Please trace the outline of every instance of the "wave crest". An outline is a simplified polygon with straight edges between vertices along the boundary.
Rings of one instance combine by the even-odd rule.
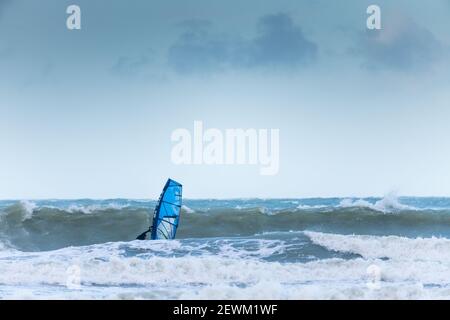
[[[411,238],[396,236],[347,235],[334,234],[306,231],[304,233],[313,243],[324,247],[329,250],[347,253],[357,254],[367,259],[383,259],[416,260],[441,261],[450,262],[450,256],[442,253],[445,252],[450,252],[450,239],[434,237],[426,238],[419,237],[417,238]]]
[[[384,213],[392,213],[409,210],[417,210],[416,208],[411,206],[405,205],[400,203],[398,197],[392,193],[373,203],[363,199],[356,199],[358,200],[347,198],[340,201],[339,207],[346,208],[357,207],[362,208],[366,208]]]

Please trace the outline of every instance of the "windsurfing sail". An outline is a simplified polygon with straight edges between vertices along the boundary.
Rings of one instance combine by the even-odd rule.
[[[154,211],[152,228],[151,231],[151,240],[162,239],[174,239],[178,228],[182,203],[182,185],[174,180],[168,179],[161,194],[156,207]]]

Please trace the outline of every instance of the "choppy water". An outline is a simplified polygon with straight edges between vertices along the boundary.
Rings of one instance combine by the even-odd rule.
[[[125,299],[308,299],[424,299],[433,298],[446,299],[450,297],[450,198],[398,198],[389,196],[385,198],[350,199],[336,198],[321,199],[239,200],[185,200],[176,241],[135,241],[134,238],[148,227],[155,202],[120,199],[96,201],[86,200],[0,201],[0,299],[40,298],[75,299],[85,298],[94,299],[114,298]]]

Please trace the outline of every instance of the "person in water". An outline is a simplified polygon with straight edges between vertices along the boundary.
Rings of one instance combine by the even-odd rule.
[[[147,240],[147,235],[149,232],[150,234],[152,230],[152,226],[150,226],[150,228],[146,231],[139,235],[136,239],[137,240]]]

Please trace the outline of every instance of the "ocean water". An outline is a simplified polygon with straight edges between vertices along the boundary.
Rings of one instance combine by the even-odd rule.
[[[450,298],[450,198],[417,198],[388,196],[384,198],[355,198],[289,199],[185,200],[176,241],[135,241],[135,236],[147,229],[156,201],[119,199],[107,200],[85,200],[0,201],[0,298],[5,299],[443,299]]]

